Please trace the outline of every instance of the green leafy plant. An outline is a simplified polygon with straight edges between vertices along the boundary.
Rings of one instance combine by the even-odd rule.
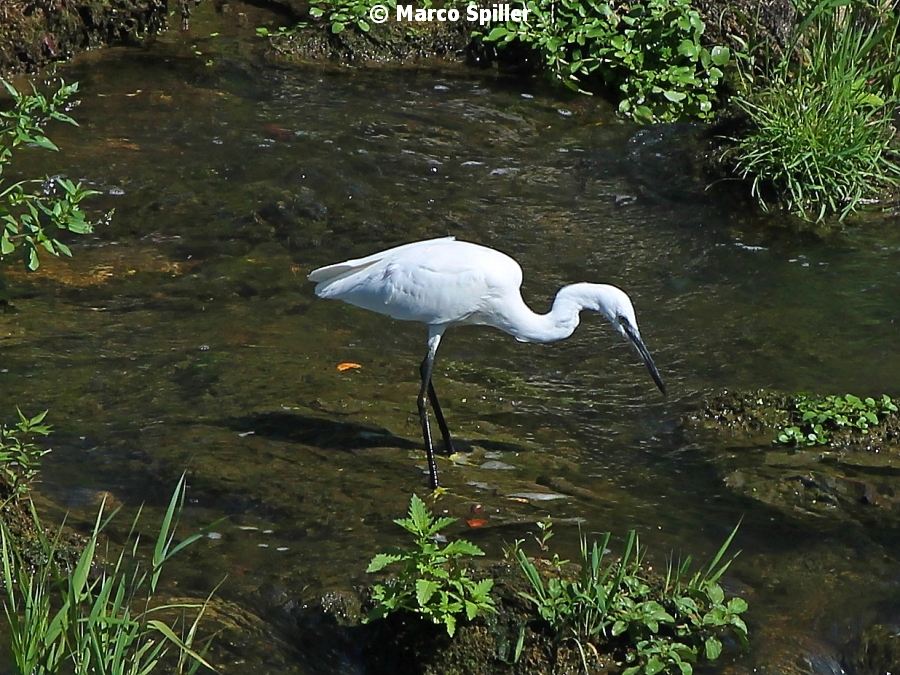
[[[18,252],[29,270],[36,270],[40,264],[39,253],[41,249],[53,255],[71,256],[71,251],[61,238],[63,232],[84,234],[92,232],[94,225],[87,217],[82,208],[82,202],[98,192],[84,188],[81,184],[60,176],[18,181],[8,184],[4,176],[17,149],[23,145],[54,151],[59,149],[45,134],[45,127],[53,121],[75,125],[76,121],[65,112],[78,89],[78,83],[66,84],[62,82],[57,90],[48,97],[33,87],[30,93],[19,91],[9,82],[0,78],[0,82],[12,99],[13,105],[9,110],[0,110],[0,262]]]
[[[18,422],[11,426],[4,424],[0,426],[0,476],[9,492],[7,500],[17,499],[26,494],[39,471],[40,459],[50,451],[34,443],[32,439],[37,436],[46,437],[51,433],[51,426],[44,424],[47,410],[33,417],[27,417],[17,408]]]
[[[721,634],[728,630],[745,644],[748,637],[747,627],[740,616],[748,607],[742,598],[727,599],[718,582],[734,558],[724,559],[736,533],[736,527],[706,567],[690,575],[690,558],[677,565],[670,563],[665,579],[653,578],[644,564],[639,540],[633,531],[628,534],[622,556],[618,560],[605,561],[610,534],[590,544],[581,536],[580,560],[574,573],[570,572],[569,563],[555,555],[546,563],[547,573],[542,573],[517,542],[512,551],[532,590],[520,595],[532,603],[538,614],[560,638],[573,640],[581,653],[585,670],[589,671],[586,651],[602,641],[613,649],[625,665],[624,675],[651,675],[665,671],[689,674],[699,659],[716,660],[722,651]]]
[[[371,27],[369,23],[369,14],[372,7],[376,4],[382,4],[392,10],[396,7],[396,0],[390,0],[385,3],[375,0],[324,0],[316,3],[310,7],[309,14],[314,19],[322,19],[328,23],[332,33],[338,34],[344,31],[346,27],[353,26],[364,32],[368,32]]]
[[[596,84],[617,90],[620,96],[619,112],[640,122],[667,121],[685,117],[708,118],[712,116],[717,88],[723,79],[723,69],[731,60],[730,50],[724,46],[706,47],[700,42],[706,26],[689,0],[649,0],[639,3],[599,0],[526,0],[523,5],[528,10],[527,21],[520,23],[512,21],[493,27],[483,39],[502,48],[514,43],[524,44],[540,54],[548,71],[565,86],[584,93],[591,93]]]
[[[891,119],[900,102],[900,50],[897,43],[900,18],[859,0],[824,0],[816,4],[796,30],[792,42],[779,60],[757,72],[747,70],[744,90],[733,101],[746,114],[750,130],[735,140],[736,146],[728,152],[738,175],[750,182],[751,191],[765,211],[776,203],[803,220],[820,221],[832,213],[842,219],[866,203],[875,201],[900,184],[900,165],[892,145],[896,134]]]
[[[826,445],[832,440],[833,432],[845,429],[852,429],[867,435],[870,428],[881,423],[886,415],[898,412],[898,407],[886,393],[877,399],[871,397],[861,398],[851,394],[840,396],[811,397],[797,396],[789,413],[794,423],[779,430],[774,442],[785,445],[806,446]]]
[[[413,536],[415,545],[410,549],[379,553],[371,561],[367,569],[369,573],[379,572],[392,565],[400,565],[398,576],[386,583],[374,585],[372,598],[376,604],[368,616],[369,620],[382,618],[394,612],[404,610],[424,616],[434,623],[443,625],[450,636],[454,635],[459,617],[464,615],[468,620],[496,611],[491,594],[493,579],[474,580],[464,565],[466,557],[485,555],[482,550],[470,542],[460,539],[441,545],[434,540],[437,534],[457,520],[449,517],[436,518],[415,493],[410,500],[408,517],[393,521]]]
[[[272,30],[265,27],[257,27],[256,32],[259,37],[280,37],[294,35],[300,30],[319,24],[327,25],[332,33],[336,35],[342,33],[349,28],[355,29],[367,34],[371,30],[370,13],[375,4],[386,7],[389,13],[393,13],[397,5],[397,0],[316,0],[310,4],[308,12],[311,21],[302,21],[290,26],[285,26]],[[428,8],[432,6],[432,0],[424,0],[417,3],[417,7]],[[443,6],[450,6],[449,2]]]
[[[112,564],[103,564],[100,554],[100,536],[114,514],[106,516],[102,504],[84,548],[70,569],[59,568],[58,563],[62,527],[52,540],[46,536],[33,506],[31,511],[43,554],[36,568],[26,562],[17,550],[16,541],[5,522],[0,522],[0,561],[5,589],[4,607],[10,634],[11,661],[20,675],[54,675],[60,672],[88,675],[107,673],[122,675],[148,675],[155,672],[195,673],[201,666],[210,667],[203,656],[206,646],[199,644],[198,630],[211,596],[205,602],[158,604],[153,602],[164,567],[171,558],[202,535],[196,533],[177,543],[174,536],[185,493],[185,484],[183,476],[174,491],[160,526],[149,565],[142,563],[138,554],[140,537],[135,534],[141,512],[135,518],[127,541],[117,556],[104,555]],[[179,623],[166,621],[164,617],[177,612],[195,612],[194,620],[177,633]]]

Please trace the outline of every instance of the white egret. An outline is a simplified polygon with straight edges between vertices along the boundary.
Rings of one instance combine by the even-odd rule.
[[[427,352],[420,368],[421,384],[417,401],[432,489],[439,484],[426,405],[430,401],[448,454],[453,453],[453,443],[431,380],[437,350],[444,332],[453,325],[487,325],[500,329],[522,342],[550,343],[569,337],[578,326],[582,309],[599,312],[610,322],[615,330],[632,343],[642,358],[658,388],[665,395],[665,386],[650,354],[641,338],[632,304],[627,294],[613,285],[580,283],[565,286],[558,291],[550,311],[545,315],[535,314],[521,297],[522,269],[514,259],[494,249],[445,237],[406,244],[367,256],[319,268],[309,274],[308,279],[316,283],[315,292],[319,298],[335,299],[401,320],[421,322],[428,326]]]

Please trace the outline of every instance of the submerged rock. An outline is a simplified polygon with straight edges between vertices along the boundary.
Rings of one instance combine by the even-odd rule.
[[[882,675],[886,673],[897,672],[900,667],[900,626],[889,626],[881,624],[875,624],[863,631],[861,635],[852,641],[845,651],[844,664],[854,673],[861,675]]]
[[[827,444],[795,447],[774,442],[781,429],[798,422],[794,408],[796,397],[780,392],[760,390],[749,392],[724,392],[706,399],[696,411],[682,418],[682,430],[688,441],[704,437],[703,447],[722,448],[711,457],[725,485],[735,492],[791,513],[862,522],[873,522],[884,528],[890,522],[900,529],[900,417],[896,412],[880,415],[879,423],[864,431],[850,427],[831,431]]]

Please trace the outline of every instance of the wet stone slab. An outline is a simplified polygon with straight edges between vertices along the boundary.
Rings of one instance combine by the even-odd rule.
[[[900,519],[900,417],[895,413],[885,415],[865,433],[855,429],[844,429],[833,432],[829,444],[804,447],[792,447],[774,442],[781,429],[798,421],[794,410],[795,396],[775,391],[758,390],[747,392],[727,392],[709,397],[700,404],[697,410],[684,416],[681,423],[681,431],[689,441],[703,439],[706,446],[719,448],[709,454],[724,484],[733,491],[790,513],[898,527]]]

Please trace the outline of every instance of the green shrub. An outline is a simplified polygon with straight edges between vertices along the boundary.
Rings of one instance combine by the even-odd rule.
[[[516,542],[512,552],[530,585],[531,593],[521,593],[537,610],[538,614],[561,639],[572,639],[579,649],[588,673],[587,651],[603,641],[605,648],[614,650],[625,664],[624,675],[651,675],[662,672],[692,673],[692,667],[701,657],[711,661],[718,658],[722,649],[721,635],[728,631],[743,643],[747,642],[748,630],[741,616],[747,609],[747,603],[741,598],[727,599],[718,582],[733,560],[722,561],[736,533],[736,527],[708,565],[691,575],[689,558],[678,565],[670,564],[665,579],[653,578],[643,561],[638,538],[633,531],[628,534],[622,558],[609,562],[605,560],[610,534],[590,544],[582,537],[578,570],[572,575],[568,563],[555,554],[549,562],[549,574],[542,574],[535,563],[521,550],[521,542]],[[546,551],[551,527],[545,523],[539,545]]]
[[[828,445],[834,432],[844,429],[854,429],[866,435],[871,427],[878,425],[887,415],[897,412],[898,407],[886,393],[878,399],[870,397],[863,399],[851,394],[840,396],[813,397],[797,396],[790,414],[794,423],[780,430],[777,435],[775,442],[781,444],[800,446]]]
[[[265,27],[257,27],[256,34],[261,37],[289,36],[313,24],[326,24],[332,33],[336,35],[341,33],[348,28],[354,28],[367,34],[371,29],[370,18],[370,12],[375,5],[381,5],[388,8],[389,14],[393,14],[397,4],[397,0],[315,0],[309,4],[308,12],[312,22],[302,21],[290,26],[283,26],[271,31]],[[432,6],[432,0],[424,0],[416,5],[427,9]],[[451,3],[445,3],[446,7]]]
[[[47,437],[51,432],[51,426],[43,424],[47,411],[30,418],[17,409],[19,421],[11,426],[4,424],[0,425],[0,476],[9,492],[8,500],[17,499],[25,495],[38,473],[40,458],[51,451],[35,444],[32,440],[35,436]]]
[[[435,535],[457,520],[449,517],[435,518],[418,496],[414,494],[410,501],[408,517],[393,521],[414,536],[414,547],[408,550],[397,550],[376,555],[367,568],[368,573],[380,572],[390,565],[400,564],[399,574],[387,583],[374,585],[373,593],[374,607],[367,620],[379,619],[397,611],[409,611],[427,617],[434,623],[444,625],[449,635],[454,635],[459,617],[464,615],[468,620],[495,611],[491,592],[493,585],[493,579],[474,580],[463,563],[466,557],[485,555],[482,550],[466,540],[456,540],[442,546],[435,542]]]
[[[33,506],[31,511],[43,551],[42,562],[33,569],[16,550],[16,541],[4,521],[0,521],[0,565],[5,592],[4,606],[10,638],[11,662],[17,675],[55,675],[62,672],[84,675],[111,673],[119,675],[148,675],[154,672],[195,673],[201,665],[208,666],[202,655],[205,648],[198,644],[197,630],[209,601],[195,603],[153,604],[159,579],[167,562],[177,553],[202,536],[197,533],[175,544],[174,532],[183,502],[185,486],[183,476],[173,494],[161,524],[149,566],[143,564],[138,557],[139,538],[135,533],[140,513],[134,519],[128,540],[111,564],[105,564],[100,552],[100,535],[113,516],[106,516],[102,505],[84,548],[71,569],[61,569],[57,563],[62,530],[52,539],[47,538]],[[178,625],[165,620],[166,614],[195,612],[194,620],[177,634]],[[166,660],[172,649],[178,655]]]
[[[496,26],[484,37],[501,48],[519,42],[540,54],[549,72],[568,88],[590,94],[599,84],[617,91],[620,97],[619,112],[640,122],[675,120],[684,117],[708,118],[712,115],[717,89],[723,78],[723,68],[731,59],[728,47],[718,46],[708,49],[700,43],[706,26],[689,0],[651,0],[629,3],[599,0],[528,0],[523,4],[529,11],[526,23],[509,22]]]
[[[70,248],[60,239],[62,232],[78,234],[91,233],[94,224],[88,220],[81,206],[82,201],[98,193],[60,176],[24,180],[8,183],[3,174],[9,167],[16,149],[23,145],[54,151],[59,149],[45,134],[44,128],[52,121],[76,124],[66,111],[72,97],[78,90],[78,83],[62,84],[49,98],[32,86],[31,93],[20,92],[10,83],[0,77],[0,82],[12,98],[13,106],[7,110],[0,110],[0,262],[18,252],[30,271],[39,267],[39,253],[41,249],[53,255],[71,256]]]
[[[737,140],[732,155],[738,175],[751,182],[751,191],[765,211],[774,203],[805,220],[820,221],[831,213],[842,219],[867,202],[875,201],[900,184],[900,167],[892,147],[895,135],[891,119],[900,102],[900,50],[897,45],[899,17],[874,10],[867,3],[842,0],[826,0],[817,4],[797,29],[792,45],[778,62],[749,77],[745,91],[733,100],[749,119],[749,131]]]

